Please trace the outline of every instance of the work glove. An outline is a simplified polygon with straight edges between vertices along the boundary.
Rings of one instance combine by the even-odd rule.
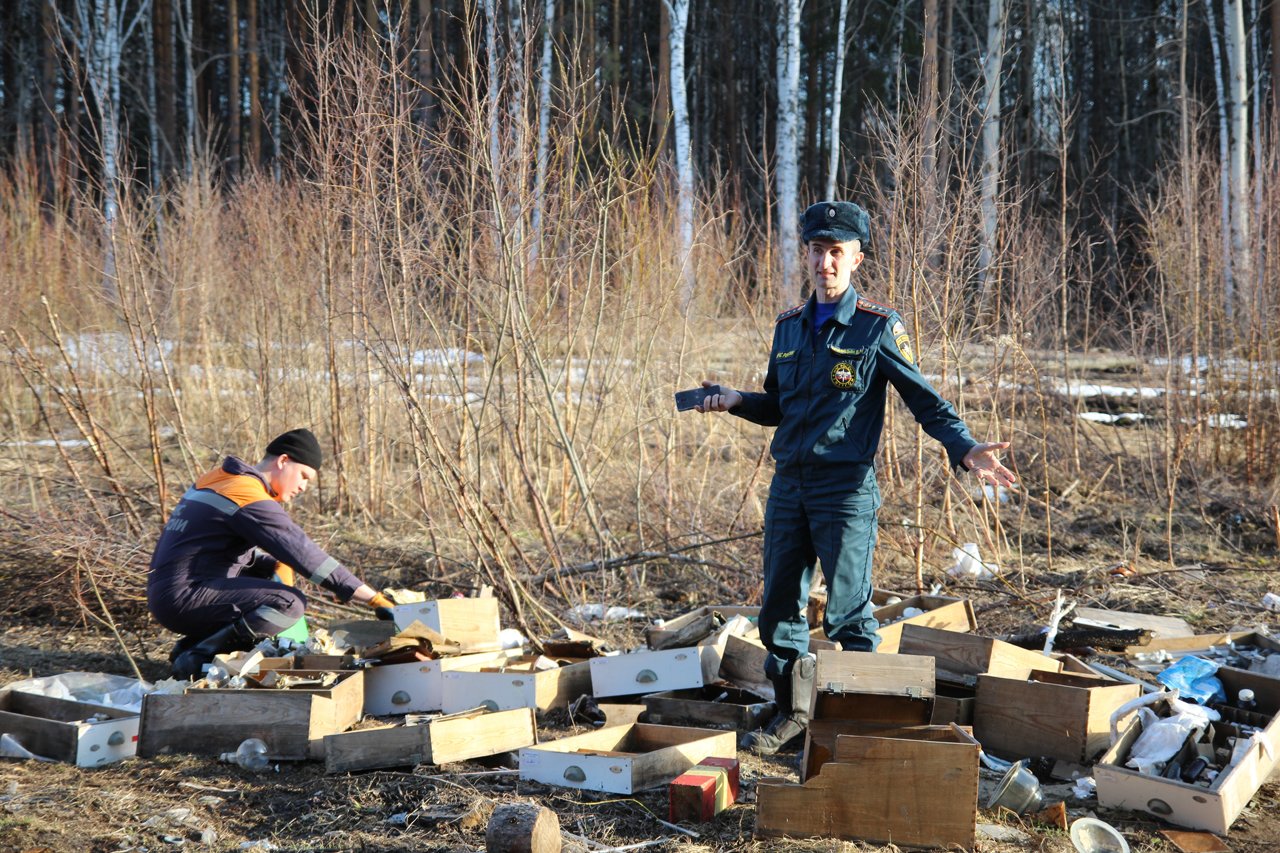
[[[388,596],[382,593],[377,593],[366,603],[375,610],[374,611],[376,618],[383,621],[394,621],[394,617],[392,609],[396,603]]]

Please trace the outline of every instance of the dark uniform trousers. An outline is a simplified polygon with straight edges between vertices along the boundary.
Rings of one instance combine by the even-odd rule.
[[[829,639],[852,651],[874,651],[879,641],[871,600],[872,559],[877,537],[877,514],[881,500],[874,469],[869,469],[862,483],[853,488],[846,477],[830,476],[795,478],[778,473],[772,481],[765,514],[764,583],[759,629],[771,652],[766,661],[766,674],[784,676],[794,659],[808,652],[809,628],[806,617],[807,601],[816,561],[821,567],[829,591],[823,627]]]

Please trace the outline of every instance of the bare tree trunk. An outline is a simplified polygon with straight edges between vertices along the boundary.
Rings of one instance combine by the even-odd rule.
[[[252,169],[256,169],[262,165],[262,110],[261,95],[259,27],[258,0],[246,0],[246,23],[249,88],[249,141],[247,161]]]
[[[982,220],[982,239],[978,262],[980,281],[984,301],[990,297],[990,268],[994,255],[998,222],[997,199],[1000,175],[1001,115],[1001,82],[1005,20],[1003,0],[989,0],[987,22],[987,48],[983,66],[983,103],[981,143],[980,204]]]
[[[486,18],[485,35],[488,81],[488,135],[489,165],[495,190],[495,198],[501,198],[500,183],[501,163],[500,130],[500,98],[497,30],[497,7],[496,0],[482,0]]]
[[[229,56],[228,85],[228,144],[227,169],[229,175],[233,178],[239,174],[241,163],[241,132],[242,94],[238,4],[237,0],[228,0],[228,50]]]
[[[663,0],[670,20],[670,95],[674,116],[674,127],[678,188],[678,226],[680,242],[683,303],[688,306],[694,297],[694,279],[692,267],[693,227],[693,204],[694,178],[690,147],[690,124],[685,73],[685,41],[690,4],[690,0]]]
[[[1280,0],[1271,0],[1270,7],[1271,17],[1270,37],[1271,41],[1271,92],[1272,98],[1273,120],[1280,122]]]
[[[192,0],[181,0],[179,28],[183,47],[185,125],[184,129],[185,149],[184,176],[190,179],[194,168],[198,135],[197,122],[197,95],[195,73],[193,61],[193,17]]]
[[[434,82],[434,13],[432,0],[418,0],[418,25],[416,47],[416,78],[420,88],[417,123],[426,127],[431,121],[431,111],[433,106],[432,89]]]
[[[923,114],[923,126],[922,177],[931,203],[936,185],[937,140],[938,44],[938,0],[924,0],[923,15],[923,50],[921,62],[921,107]]]
[[[657,76],[653,84],[654,96],[654,123],[655,139],[658,144],[665,147],[671,113],[670,98],[671,56],[671,14],[668,3],[664,2],[660,4],[660,19],[659,56]]]
[[[178,159],[176,126],[175,33],[173,6],[175,0],[153,0],[155,36],[157,119],[159,126],[161,156],[164,172],[172,171]]]
[[[824,198],[832,201],[836,198],[837,177],[841,145],[840,132],[844,70],[847,48],[846,24],[851,0],[840,0],[840,5],[837,29],[835,68],[831,89],[832,93],[828,166]]]
[[[800,0],[786,0],[778,6],[777,32],[779,56],[777,62],[778,113],[775,169],[779,228],[778,243],[781,260],[781,276],[780,293],[787,302],[797,302],[803,291],[798,279],[798,258],[796,248],[798,228],[798,102],[800,55]]]
[[[1231,233],[1230,148],[1229,123],[1220,45],[1220,37],[1211,0],[1203,5],[1205,11],[1214,62],[1214,77],[1219,128],[1220,217],[1222,241],[1223,289],[1222,299],[1226,317],[1234,317],[1235,305],[1234,265],[1232,256]]]
[[[1242,290],[1253,285],[1250,232],[1249,183],[1248,149],[1249,145],[1247,63],[1247,44],[1243,12],[1243,0],[1223,0],[1226,17],[1228,62],[1230,73],[1229,97],[1231,137],[1230,174],[1231,196],[1231,229],[1233,264],[1238,273],[1237,281]],[[1250,297],[1249,292],[1241,292],[1240,297],[1246,304]]]

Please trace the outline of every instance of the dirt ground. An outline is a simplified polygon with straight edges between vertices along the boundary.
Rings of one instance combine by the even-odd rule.
[[[326,777],[321,763],[284,763],[259,775],[203,757],[177,756],[129,760],[100,769],[0,759],[0,853],[47,851],[157,851],[186,847],[199,850],[378,851],[484,851],[486,822],[495,805],[520,800],[541,803],[558,813],[568,849],[601,850],[658,841],[641,849],[656,851],[839,851],[897,849],[830,840],[753,841],[756,779],[768,776],[796,777],[797,754],[766,760],[743,753],[741,800],[710,823],[676,830],[666,824],[666,791],[660,788],[629,797],[579,792],[520,781],[510,756],[484,764],[407,767],[397,770]],[[1257,604],[1267,589],[1278,589],[1276,549],[1266,510],[1225,502],[1212,505],[1183,523],[1179,549],[1202,556],[1176,567],[1121,544],[1105,513],[1082,508],[1055,528],[1056,552],[1074,555],[1056,559],[1051,569],[1040,558],[1024,557],[1025,577],[1008,584],[950,582],[942,572],[926,580],[947,582],[944,593],[972,599],[982,634],[999,637],[1043,624],[1057,589],[1066,589],[1080,605],[1182,617],[1198,632],[1276,628],[1276,618]],[[131,674],[131,663],[113,632],[87,620],[76,622],[10,606],[8,624],[0,633],[0,686],[22,678],[77,670]],[[674,564],[647,569],[644,601],[627,602],[652,616],[671,617],[699,604],[723,603],[689,567]],[[1280,849],[1280,781],[1265,784],[1233,825],[1227,843],[1236,853],[1270,853]],[[1072,851],[1065,832],[983,809],[978,822],[1016,828],[1025,833],[1023,840],[994,840],[979,834],[978,851]],[[1098,810],[1095,800],[1066,799],[1070,817],[1095,814],[1124,831],[1132,850],[1176,851],[1158,832],[1170,827],[1141,815]],[[172,636],[136,623],[122,637],[146,678],[166,676],[166,656]],[[914,587],[908,559],[882,544],[877,571],[878,586],[902,590]],[[639,644],[644,622],[592,628],[620,646]],[[540,725],[541,741],[573,733],[564,716],[553,714]],[[1097,660],[1122,666],[1122,658],[1102,656]],[[894,507],[885,507],[881,520],[893,517]]]

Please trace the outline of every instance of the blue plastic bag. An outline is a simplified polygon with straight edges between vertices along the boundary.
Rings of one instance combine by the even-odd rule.
[[[1226,701],[1225,689],[1222,683],[1215,675],[1219,664],[1188,654],[1170,666],[1156,676],[1158,681],[1170,688],[1178,690],[1182,697],[1201,704]]]

